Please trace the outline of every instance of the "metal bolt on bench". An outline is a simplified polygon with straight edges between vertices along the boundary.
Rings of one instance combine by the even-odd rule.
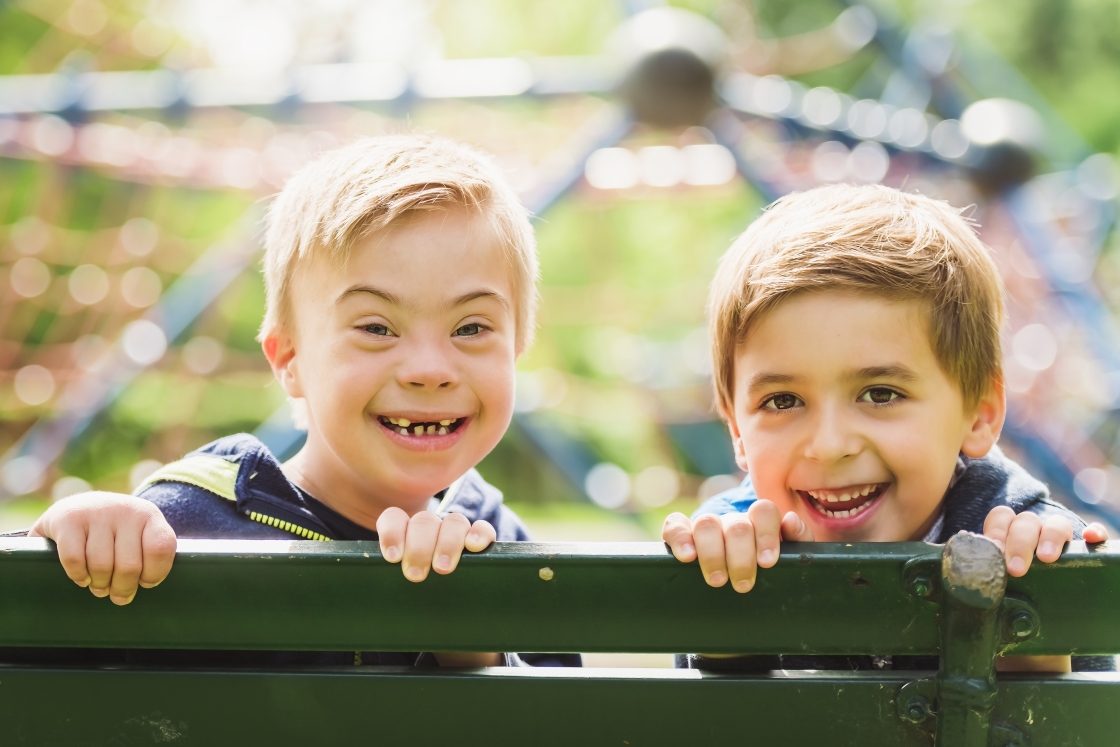
[[[1109,745],[1120,743],[1120,679],[1115,673],[995,674],[996,655],[1116,654],[1120,651],[1120,551],[1074,543],[1055,565],[1035,564],[1024,579],[1008,578],[998,547],[982,537],[958,534],[943,548],[921,543],[787,544],[776,567],[761,572],[755,589],[745,595],[705,586],[696,565],[679,564],[660,543],[582,544],[503,543],[464,559],[456,573],[413,585],[379,556],[376,543],[183,540],[168,581],[120,609],[69,583],[47,541],[0,538],[0,647],[335,651],[702,652],[713,654],[940,655],[940,671],[788,671],[735,675],[682,670],[569,669],[406,670],[364,666],[288,669],[0,664],[0,722],[6,744],[231,744],[306,745],[360,741],[386,744],[683,745],[717,744],[990,746]]]

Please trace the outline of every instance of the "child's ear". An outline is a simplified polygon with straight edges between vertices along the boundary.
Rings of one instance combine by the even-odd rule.
[[[987,455],[998,439],[1005,421],[1006,413],[1006,403],[1003,376],[1000,374],[992,377],[988,390],[980,399],[970,413],[971,425],[961,446],[961,452],[971,458],[981,458]]]
[[[304,396],[300,385],[296,363],[296,350],[294,340],[283,328],[275,328],[262,341],[262,348],[276,379],[282,386],[289,397],[300,398]]]
[[[721,413],[727,422],[732,442],[734,453],[736,463],[743,472],[748,472],[744,443],[736,421],[732,413],[723,412],[724,408],[721,408]]]

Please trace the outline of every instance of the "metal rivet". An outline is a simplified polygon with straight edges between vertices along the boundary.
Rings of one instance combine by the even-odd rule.
[[[539,576],[542,580],[549,581],[554,578],[554,573],[552,569],[548,567],[542,567],[539,572]]]
[[[930,710],[929,703],[924,697],[917,696],[909,700],[906,706],[906,712],[909,719],[916,723],[923,721],[928,715]]]
[[[910,580],[910,590],[913,595],[923,598],[928,597],[932,590],[932,585],[929,578],[923,575],[917,575]]]
[[[1010,628],[1013,634],[1017,637],[1023,638],[1031,635],[1035,626],[1033,615],[1028,611],[1024,610],[1020,610],[1013,615],[1010,621]]]

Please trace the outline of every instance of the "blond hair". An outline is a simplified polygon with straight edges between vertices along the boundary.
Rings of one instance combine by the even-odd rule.
[[[981,243],[971,222],[948,203],[878,185],[864,186],[836,185],[788,195],[773,203],[733,244],[721,260],[710,290],[709,315],[715,388],[719,412],[726,418],[733,417],[734,361],[737,350],[746,340],[752,323],[792,294],[811,290],[867,293],[892,299],[924,301],[929,311],[929,333],[933,352],[946,374],[958,383],[967,404],[975,404],[1001,372],[1000,331],[1004,317],[1003,285],[989,250]]]
[[[464,207],[486,218],[506,253],[513,275],[517,351],[525,350],[532,341],[536,314],[538,265],[534,235],[526,209],[489,159],[465,145],[440,137],[410,134],[367,138],[320,156],[294,174],[269,208],[263,264],[267,306],[259,337],[263,339],[288,321],[292,278],[299,263],[312,254],[320,254],[340,265],[345,263],[355,245],[375,232],[398,225],[418,212]]]

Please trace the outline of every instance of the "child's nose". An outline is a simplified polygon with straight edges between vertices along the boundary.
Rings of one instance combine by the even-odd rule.
[[[818,412],[818,416],[811,425],[813,429],[807,443],[805,453],[808,458],[824,462],[835,462],[858,453],[860,449],[860,440],[843,413],[833,407],[823,407]]]
[[[402,386],[413,389],[445,389],[453,387],[458,381],[458,375],[449,355],[438,345],[417,345],[408,351],[402,363],[398,368],[398,380]]]

